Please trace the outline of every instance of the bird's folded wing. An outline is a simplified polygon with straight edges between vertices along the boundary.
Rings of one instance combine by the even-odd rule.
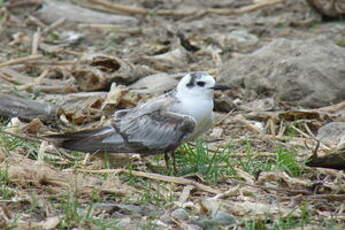
[[[154,111],[154,112],[143,114],[134,118],[133,116],[122,116],[121,119],[115,119],[113,126],[119,135],[120,134],[129,148],[134,150],[134,152],[151,153],[155,153],[172,151],[181,144],[185,137],[192,133],[196,125],[195,121],[192,117],[159,110]],[[111,142],[113,138],[107,138],[106,142]]]

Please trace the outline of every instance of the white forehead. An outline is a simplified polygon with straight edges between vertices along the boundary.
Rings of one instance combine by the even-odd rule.
[[[190,73],[183,77],[180,82],[179,85],[182,85],[186,87],[194,87],[198,81],[202,81],[206,83],[207,85],[214,86],[215,84],[215,79],[210,75],[206,73],[198,72],[194,72],[196,73]]]

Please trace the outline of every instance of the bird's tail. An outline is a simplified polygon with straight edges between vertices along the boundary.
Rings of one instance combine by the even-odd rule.
[[[46,139],[50,142],[52,142],[55,146],[71,150],[83,152],[91,152],[89,153],[98,152],[115,152],[116,146],[120,147],[119,145],[123,145],[123,140],[121,136],[117,134],[114,128],[110,126],[106,126],[101,128],[81,131],[62,134],[57,134],[45,136],[42,138]],[[111,144],[104,140],[111,138],[112,142]]]

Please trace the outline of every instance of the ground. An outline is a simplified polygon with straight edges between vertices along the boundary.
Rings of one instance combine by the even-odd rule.
[[[116,1],[127,6],[156,10],[149,13],[127,12],[131,18],[117,26],[95,22],[77,21],[84,16],[76,10],[73,18],[62,21],[46,8],[38,8],[39,1],[16,5],[17,1],[2,2],[5,6],[0,11],[0,93],[14,96],[56,106],[50,113],[45,110],[47,105],[17,104],[13,110],[20,110],[23,118],[18,119],[3,105],[0,115],[0,229],[7,229],[343,229],[345,225],[345,174],[338,170],[307,167],[306,163],[317,149],[316,130],[333,117],[322,117],[324,110],[300,108],[276,105],[268,107],[257,113],[249,113],[244,107],[262,103],[263,94],[239,88],[216,94],[216,122],[214,128],[198,141],[181,145],[176,154],[177,170],[165,167],[164,158],[161,154],[145,157],[130,155],[88,154],[56,149],[40,138],[44,135],[54,132],[65,132],[98,126],[105,122],[115,110],[133,106],[173,87],[181,73],[191,71],[206,71],[217,77],[227,60],[252,52],[278,38],[305,40],[323,35],[339,46],[344,46],[344,20],[340,18],[326,22],[302,0],[279,1],[248,12],[221,15],[213,12],[204,13],[203,9],[239,9],[253,5],[253,1],[185,1],[181,0],[167,1],[160,0]],[[91,10],[101,6],[100,1],[73,1]],[[140,82],[138,80],[157,73],[159,77]],[[159,10],[173,10],[165,15],[160,15]],[[31,115],[39,110],[45,116]],[[183,14],[175,13],[182,10],[190,11]]]

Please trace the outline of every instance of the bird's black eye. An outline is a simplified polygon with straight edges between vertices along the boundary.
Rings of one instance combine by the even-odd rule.
[[[201,87],[205,86],[206,83],[202,81],[198,81],[197,84],[197,85]]]

